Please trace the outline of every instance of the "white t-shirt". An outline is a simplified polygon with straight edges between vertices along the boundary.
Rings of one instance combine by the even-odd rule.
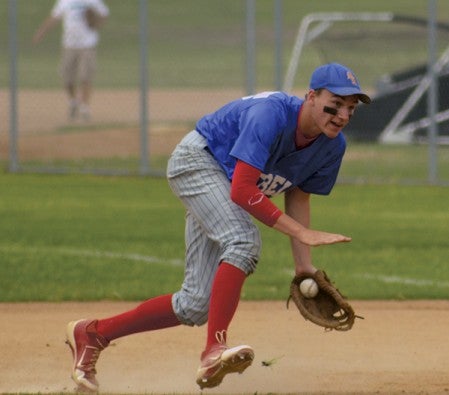
[[[62,19],[63,24],[62,45],[66,48],[90,48],[94,47],[98,44],[99,36],[98,32],[94,29],[90,29],[84,16],[85,10],[90,7],[94,9],[100,16],[105,17],[109,15],[109,10],[102,0],[58,0],[51,11],[52,18]]]

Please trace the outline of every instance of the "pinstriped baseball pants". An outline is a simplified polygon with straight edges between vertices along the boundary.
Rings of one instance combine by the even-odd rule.
[[[205,148],[208,142],[196,131],[192,131],[184,137],[172,153],[168,163],[167,176],[170,187],[183,203],[186,209],[185,244],[186,242],[185,275],[181,289],[173,295],[172,303],[175,313],[182,323],[189,325],[203,325],[207,320],[211,288],[216,271],[220,262],[225,261],[241,269],[248,275],[254,271],[260,254],[261,244],[259,231],[246,211],[230,200],[230,183],[224,171],[209,152]]]

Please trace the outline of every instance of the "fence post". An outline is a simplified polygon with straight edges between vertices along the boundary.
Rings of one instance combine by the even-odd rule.
[[[430,78],[430,83],[427,96],[428,116],[430,123],[428,129],[428,144],[429,148],[428,155],[428,167],[428,182],[431,184],[436,184],[438,179],[438,160],[437,156],[438,134],[438,125],[436,121],[436,115],[438,111],[438,76],[435,68],[436,58],[437,38],[436,23],[437,25],[436,16],[437,12],[436,7],[437,0],[428,0],[428,71]]]
[[[18,160],[17,145],[18,134],[17,115],[17,0],[9,0],[8,7],[8,38],[10,61],[9,71],[10,85],[10,107],[9,112],[10,116],[9,139],[9,170],[12,172],[17,172],[19,168]]]
[[[275,30],[275,89],[279,91],[282,90],[282,79],[283,63],[282,59],[283,53],[283,15],[283,0],[275,0],[274,9],[274,14],[275,22],[274,20]]]
[[[147,0],[140,0],[139,5],[139,24],[140,58],[140,137],[140,147],[141,151],[140,156],[140,174],[144,175],[149,173],[148,137],[148,55],[148,5]]]
[[[255,0],[246,0],[246,47],[247,69],[246,73],[247,75],[247,94],[251,95],[255,93],[255,77],[256,73],[255,66],[255,46],[256,48],[255,40],[256,42],[255,33],[255,8],[256,10]]]

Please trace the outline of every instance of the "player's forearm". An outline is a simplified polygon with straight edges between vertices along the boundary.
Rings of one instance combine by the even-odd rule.
[[[304,234],[309,230],[305,226],[287,214],[283,213],[276,222],[273,226],[273,228],[289,236],[297,242],[300,242]]]
[[[286,214],[280,216],[278,220],[273,227],[295,239],[298,242],[310,246],[315,246],[343,242],[347,242],[351,240],[350,238],[342,235],[325,232],[309,229],[310,223],[310,195],[297,188],[289,191],[285,195],[285,208]]]
[[[33,43],[38,44],[36,43],[40,42],[47,33],[50,30],[58,23],[58,19],[51,16],[48,16],[44,21],[39,28],[38,28],[33,37]]]
[[[278,225],[280,231],[288,235],[292,238],[292,241],[295,245],[295,253],[299,253],[301,249],[299,244],[301,235],[310,227],[310,195],[301,191],[300,189],[296,188],[286,193],[284,198],[286,217],[282,219]]]
[[[285,208],[288,215],[291,216],[293,220],[299,223],[303,228],[309,228],[310,224],[310,201],[309,194],[303,193],[301,190],[297,189],[286,193],[285,198]],[[290,235],[290,239],[292,254],[295,264],[295,270],[296,274],[307,272],[313,273],[316,270],[312,263],[312,259],[310,246],[299,241],[294,235]]]
[[[103,26],[106,21],[108,17],[106,16],[99,16],[98,26],[100,27]]]
[[[290,236],[299,242],[309,246],[315,246],[331,244],[342,242],[347,242],[351,241],[351,238],[343,235],[309,229],[302,225],[286,214],[282,214],[273,226],[273,227],[281,232]]]
[[[292,238],[290,240],[292,252],[293,259],[295,264],[295,274],[308,273],[315,273],[316,269],[312,262],[312,256],[310,246],[300,243]]]
[[[295,273],[299,274],[307,272],[313,273],[316,269],[312,262],[312,257],[311,250],[310,246],[304,244],[299,242],[295,239],[291,237],[290,239],[292,254],[294,260],[295,266]]]
[[[232,201],[237,204],[260,221],[271,227],[282,213],[280,209],[273,204],[259,189],[256,184],[261,171],[243,162],[238,161],[234,171],[234,174],[231,186],[231,191],[230,196]]]

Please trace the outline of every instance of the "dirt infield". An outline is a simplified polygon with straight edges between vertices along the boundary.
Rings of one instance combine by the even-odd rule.
[[[449,394],[449,345],[447,333],[449,326],[449,301],[383,302],[355,301],[354,307],[366,320],[358,320],[350,333],[326,332],[301,318],[293,308],[286,310],[284,302],[242,302],[230,329],[229,342],[233,344],[248,343],[255,349],[256,357],[252,366],[242,375],[230,375],[215,389],[204,390],[203,394],[250,394],[281,393],[310,394]],[[134,307],[135,303],[99,302],[95,303],[29,304],[0,304],[1,325],[0,330],[0,392],[18,393],[31,392],[74,392],[74,385],[70,378],[71,359],[69,349],[64,343],[64,332],[67,321],[84,317],[104,317]],[[205,326],[199,328],[179,327],[161,331],[149,332],[119,339],[103,352],[97,366],[102,393],[200,394],[200,390],[195,383],[195,373],[205,337]]]
[[[127,157],[140,155],[141,139],[140,135],[139,90],[98,90],[94,92],[92,103],[92,116],[89,121],[71,120],[67,118],[68,110],[67,99],[63,90],[27,90],[23,89],[18,92],[17,105],[18,113],[17,126],[18,130],[17,149],[20,160],[48,160]],[[148,110],[150,122],[148,130],[148,148],[151,155],[168,154],[201,116],[214,110],[228,101],[241,96],[242,92],[236,89],[208,90],[184,89],[170,89],[168,90],[151,90],[148,95]],[[0,133],[0,158],[8,157],[10,106],[0,106],[0,118],[2,119],[5,133]],[[9,91],[0,90],[0,102],[7,103]]]

